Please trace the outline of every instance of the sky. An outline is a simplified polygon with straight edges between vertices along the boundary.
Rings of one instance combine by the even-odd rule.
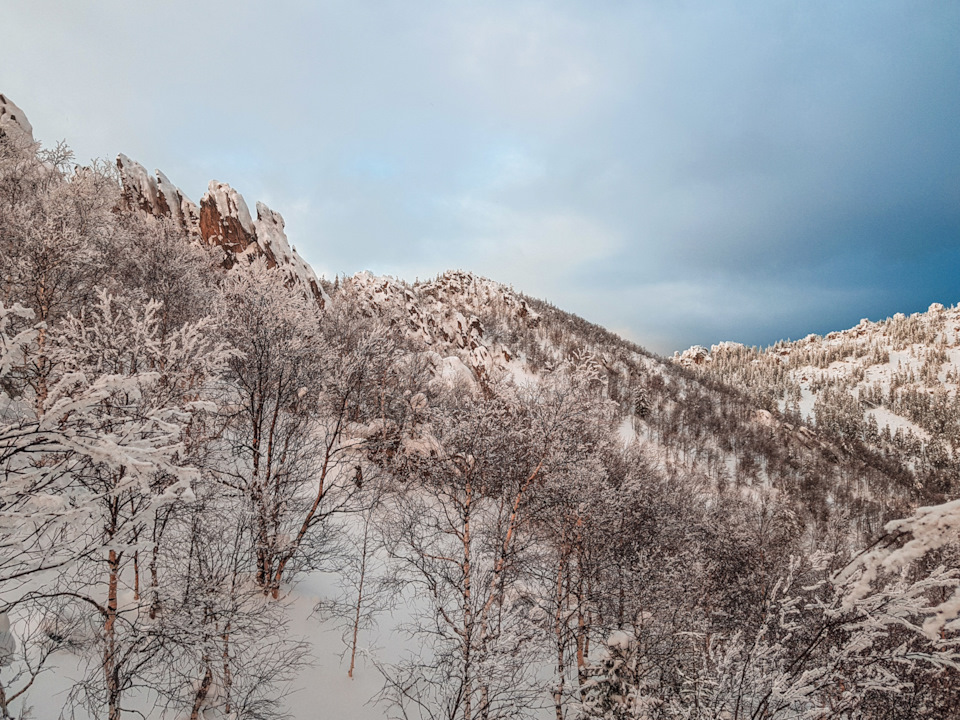
[[[46,146],[65,139],[82,162],[124,153],[151,169],[158,168],[197,202],[212,179],[231,183],[252,207],[258,199],[284,215],[289,240],[326,277],[366,270],[414,281],[451,269],[471,270],[599,323],[661,354],[730,339],[754,346],[849,327],[860,321],[960,302],[960,3],[943,0],[564,1],[350,0],[191,2],[0,0],[0,90],[22,108]]]

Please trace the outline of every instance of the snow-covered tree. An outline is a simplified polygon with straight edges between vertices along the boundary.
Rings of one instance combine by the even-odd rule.
[[[422,712],[426,717],[475,719],[521,717],[549,699],[535,673],[536,665],[550,656],[543,641],[543,607],[539,595],[534,525],[541,509],[545,514],[551,487],[559,486],[589,455],[598,436],[595,425],[607,430],[605,414],[593,410],[605,403],[601,376],[565,366],[533,387],[491,382],[481,390],[461,385],[439,391],[425,402],[420,440],[404,447],[395,468],[409,482],[392,494],[386,544],[402,580],[417,590],[417,617],[409,630],[422,644],[420,654],[388,670],[387,696],[401,713]]]
[[[221,483],[246,495],[256,529],[257,579],[266,592],[278,597],[281,584],[301,568],[317,567],[336,532],[330,518],[357,506],[354,501],[362,483],[358,475],[368,452],[390,440],[388,428],[396,426],[389,417],[386,394],[399,383],[393,342],[375,324],[335,309],[321,315],[315,301],[297,288],[281,284],[261,260],[229,277],[224,287],[222,328],[235,355],[228,364],[224,440],[229,449],[218,469]]]
[[[137,683],[142,663],[149,659],[159,639],[145,596],[152,594],[143,575],[143,559],[152,549],[151,524],[160,505],[191,496],[197,471],[188,464],[198,425],[211,406],[202,399],[210,379],[221,370],[227,354],[205,336],[203,324],[185,326],[160,341],[157,303],[139,304],[101,292],[95,306],[58,324],[42,350],[36,347],[37,330],[22,332],[5,344],[19,348],[8,368],[40,351],[51,360],[50,380],[43,401],[27,394],[5,400],[15,420],[1,430],[4,478],[2,503],[3,545],[19,550],[4,563],[0,598],[15,617],[54,602],[64,605],[62,614],[81,619],[100,657],[92,674],[100,679],[85,686],[90,703],[107,708],[110,719],[119,718],[122,694]]]

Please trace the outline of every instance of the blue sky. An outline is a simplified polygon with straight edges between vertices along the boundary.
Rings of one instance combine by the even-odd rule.
[[[756,344],[848,327],[858,321],[960,300],[960,3],[923,1],[547,2],[314,1],[310,2],[0,2],[0,89],[27,113],[40,141],[68,140],[81,160],[124,153],[163,172],[197,201],[211,178],[231,183],[251,205],[260,199],[284,215],[291,240],[320,273],[351,273],[365,269],[414,280],[456,267],[478,272],[609,327],[661,353],[727,339]]]

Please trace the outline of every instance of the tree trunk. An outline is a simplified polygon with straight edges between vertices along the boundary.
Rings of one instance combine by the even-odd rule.
[[[203,708],[213,678],[211,668],[207,662],[207,658],[204,658],[205,668],[206,666],[205,674],[197,691],[190,716],[190,720],[199,720],[200,716],[199,714]]]
[[[558,567],[556,589],[556,610],[554,627],[557,653],[557,673],[558,679],[554,697],[556,720],[564,720],[563,705],[563,697],[565,686],[565,679],[566,667],[565,663],[566,635],[566,620],[564,616],[565,607],[569,593],[563,593],[564,579],[566,575],[566,550],[563,551]]]
[[[223,662],[225,703],[224,712],[228,717],[231,712],[231,699],[230,695],[232,688],[232,675],[230,665],[229,641],[230,633],[230,623],[227,622],[222,636],[223,644],[223,649],[222,658]]]
[[[119,706],[120,694],[116,650],[116,632],[115,627],[118,605],[118,591],[119,557],[115,550],[110,549],[108,559],[109,572],[107,609],[104,625],[104,637],[103,668],[107,692],[108,716],[109,720],[120,720],[121,711]]]
[[[463,571],[464,575],[463,598],[463,633],[462,637],[464,662],[463,671],[464,701],[464,720],[472,720],[472,666],[473,620],[471,574],[471,524],[472,484],[468,477],[465,489],[463,549],[464,556]]]
[[[359,625],[361,617],[363,594],[368,550],[369,528],[369,518],[365,519],[364,532],[361,554],[361,558],[360,573],[358,587],[358,596],[356,605],[352,636],[350,667],[348,671],[348,677],[353,678],[353,671],[355,667],[355,659],[357,647]]]

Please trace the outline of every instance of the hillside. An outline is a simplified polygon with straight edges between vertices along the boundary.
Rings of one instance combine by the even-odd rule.
[[[811,335],[797,342],[781,342],[765,350],[729,343],[689,350],[675,359],[700,377],[743,387],[757,405],[807,424],[845,448],[867,448],[883,456],[900,458],[914,476],[914,484],[929,503],[956,495],[959,466],[957,453],[960,436],[960,399],[957,392],[960,379],[960,307],[946,308],[937,302],[924,313],[898,314],[875,323],[863,319],[856,327],[822,336]]]
[[[281,215],[257,202],[255,220],[241,194],[215,180],[196,204],[159,171],[152,176],[130,157],[78,167],[65,145],[43,150],[22,110],[0,94],[0,548],[0,716],[148,718],[392,717],[449,718],[884,718],[947,717],[959,707],[958,589],[955,484],[960,311],[943,309],[759,351],[729,344],[663,359],[545,301],[460,269],[414,283],[364,272],[322,280],[289,244]]]

